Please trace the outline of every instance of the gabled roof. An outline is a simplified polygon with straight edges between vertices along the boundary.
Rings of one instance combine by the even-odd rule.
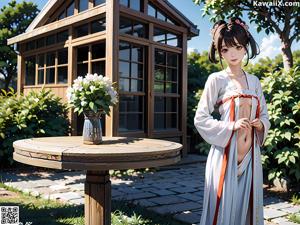
[[[47,22],[49,18],[57,9],[59,7],[64,3],[64,0],[49,0],[46,4],[28,27],[26,30],[24,34],[19,35],[17,36],[21,36],[27,33],[29,33],[38,28],[42,26]],[[198,36],[199,34],[199,30],[198,30],[196,25],[194,24],[185,16],[174,6],[169,2],[166,0],[154,0],[155,4],[158,4],[162,7],[163,11],[167,11],[183,24],[189,29],[190,36]],[[10,44],[18,42],[17,39],[13,38],[9,39],[8,42]]]
[[[41,11],[32,22],[26,30],[26,32],[32,31],[33,30],[39,25],[41,21],[48,13],[53,7],[57,6],[56,3],[60,2],[64,2],[60,0],[48,0],[48,1]],[[192,28],[191,32],[197,35],[199,34],[199,30],[198,30],[196,25],[192,22],[183,14],[173,5],[167,0],[157,0],[156,2],[159,4],[167,5],[169,7],[173,10],[174,10],[177,15],[176,16],[178,17]],[[169,10],[167,7],[166,10]]]
[[[58,1],[59,3],[59,0],[48,0],[48,2],[44,6],[40,12],[31,23],[28,27],[25,32],[29,32],[35,29],[41,21],[51,9],[55,6]]]
[[[179,10],[172,4],[167,0],[160,0],[156,2],[164,3],[172,9],[176,13],[178,18],[183,19],[181,20],[185,22],[185,23],[189,25],[188,27],[190,28],[190,32],[195,35],[192,36],[198,36],[199,34],[199,29],[197,29],[197,25],[196,25],[192,22]]]

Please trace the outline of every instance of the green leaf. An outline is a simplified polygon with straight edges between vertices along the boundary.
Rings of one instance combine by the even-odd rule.
[[[296,162],[296,160],[294,156],[292,155],[290,156],[289,157],[289,161],[291,161],[294,165]]]
[[[290,132],[286,132],[284,135],[285,138],[290,141],[291,139],[291,133]]]
[[[94,102],[90,102],[89,105],[90,109],[93,110],[94,110]]]

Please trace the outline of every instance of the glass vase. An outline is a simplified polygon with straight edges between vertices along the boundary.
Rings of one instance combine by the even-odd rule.
[[[84,117],[83,136],[83,143],[86,144],[93,145],[97,145],[103,142],[102,140],[102,136],[101,117],[101,112],[98,112],[96,113],[92,111],[85,111],[84,113]]]

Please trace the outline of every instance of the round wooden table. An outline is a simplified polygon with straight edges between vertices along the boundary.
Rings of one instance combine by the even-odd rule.
[[[82,136],[71,136],[67,137],[55,137],[35,138],[19,140],[13,143],[14,150],[13,157],[16,161],[30,165],[56,169],[63,169],[86,170],[85,193],[85,225],[111,225],[111,184],[109,172],[110,169],[131,169],[155,167],[177,163],[181,158],[180,150],[182,149],[182,145],[178,143],[163,140],[143,138],[123,137],[103,137],[103,143],[99,145],[83,145]]]

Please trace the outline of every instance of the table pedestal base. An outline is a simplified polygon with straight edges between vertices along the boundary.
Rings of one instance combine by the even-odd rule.
[[[85,225],[111,225],[111,183],[110,178],[109,171],[87,171],[86,175],[85,190]]]

